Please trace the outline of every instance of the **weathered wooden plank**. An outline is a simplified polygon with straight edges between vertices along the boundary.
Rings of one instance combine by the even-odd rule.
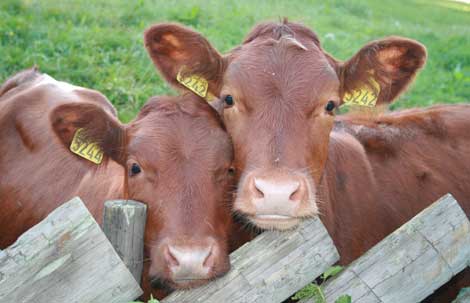
[[[340,295],[349,294],[354,302],[419,302],[431,294],[438,288],[466,267],[470,256],[470,223],[467,217],[454,198],[449,193],[423,211],[371,249],[365,254],[351,264],[340,274],[325,285],[324,291],[328,302],[334,302]],[[306,300],[302,302],[314,302],[311,300]]]
[[[461,289],[458,296],[452,303],[466,303],[470,302],[470,287],[466,287],[466,288]]]
[[[120,259],[100,228],[79,198],[77,197],[58,208],[45,219],[22,235],[14,244],[0,253],[0,302],[27,302],[52,303],[75,302],[79,303],[96,302],[125,302],[130,301],[141,295],[142,291],[132,275]]]
[[[103,231],[121,258],[133,275],[137,282],[141,281],[143,265],[144,231],[145,231],[146,215],[147,206],[140,202],[129,200],[111,200],[105,202],[103,218]]]
[[[239,302],[248,303],[255,302],[260,303],[264,302],[275,303],[283,301],[306,284],[314,279],[338,260],[339,256],[326,230],[319,219],[313,219],[303,223],[298,229],[286,232],[279,232],[273,231],[265,232],[230,255],[232,268],[227,275],[207,285],[193,290],[176,292],[167,297],[163,302],[193,303],[200,302],[208,303],[213,302]]]

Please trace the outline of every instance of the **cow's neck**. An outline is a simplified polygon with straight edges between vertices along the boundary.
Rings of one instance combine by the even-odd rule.
[[[97,167],[87,173],[82,180],[77,190],[76,194],[82,198],[92,214],[99,223],[101,222],[104,203],[106,200],[121,199],[127,198],[124,192],[124,168],[112,160],[100,167]]]
[[[386,236],[389,232],[393,231],[395,224],[393,218],[389,218],[389,210],[386,203],[381,203],[373,172],[363,148],[352,136],[346,133],[332,133],[330,141],[328,158],[322,180],[318,190],[320,212],[322,221],[332,237],[340,253],[342,263],[349,263]]]

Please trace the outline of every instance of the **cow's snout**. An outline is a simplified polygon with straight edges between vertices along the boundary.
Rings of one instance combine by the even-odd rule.
[[[313,193],[311,189],[311,181],[305,176],[301,174],[291,174],[284,171],[268,171],[264,172],[253,172],[246,176],[240,190],[237,199],[234,204],[235,210],[247,216],[251,222],[263,229],[288,229],[297,225],[303,217],[313,216],[318,212]]]
[[[184,238],[180,239],[165,239],[161,241],[160,245],[155,246],[152,252],[152,264],[149,272],[151,279],[159,282],[174,289],[191,288],[205,284],[210,280],[225,274],[230,268],[227,248],[214,238],[208,237],[209,238],[197,239]]]
[[[289,212],[289,207],[283,211],[283,204],[288,201],[291,203],[300,203],[305,197],[306,191],[302,181],[297,178],[293,178],[289,179],[279,182],[277,182],[268,178],[261,178],[253,177],[252,179],[253,185],[256,190],[259,197],[258,201],[264,204],[263,202],[268,201],[273,204],[279,204],[281,213],[284,212]],[[260,199],[264,200],[266,201],[260,201]]]
[[[209,279],[210,270],[214,263],[216,257],[214,254],[213,246],[199,247],[195,248],[188,246],[168,245],[164,251],[164,255],[169,267],[172,278],[176,282],[180,282],[203,279]]]

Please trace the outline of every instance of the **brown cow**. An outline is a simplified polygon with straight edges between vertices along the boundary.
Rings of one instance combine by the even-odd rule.
[[[208,81],[209,90],[223,105],[221,109],[224,121],[233,141],[235,152],[235,166],[239,183],[234,209],[248,218],[253,224],[265,229],[287,229],[296,226],[303,218],[319,215],[333,238],[341,256],[341,263],[347,264],[445,193],[450,192],[459,200],[466,213],[470,214],[470,108],[466,105],[437,107],[379,115],[346,115],[335,118],[335,108],[353,95],[364,97],[363,91],[369,92],[373,102],[387,104],[393,101],[406,89],[426,60],[426,48],[415,41],[398,37],[391,37],[369,43],[348,61],[338,61],[322,49],[317,35],[303,25],[285,21],[281,23],[267,23],[256,26],[242,44],[223,57],[199,34],[178,24],[160,24],[147,29],[144,41],[155,65],[169,82],[179,88],[185,88],[175,80],[177,73],[200,76]],[[470,274],[461,278],[465,285],[470,284]]]
[[[231,226],[230,200],[227,194],[233,184],[231,173],[232,145],[216,111],[200,98],[189,94],[179,97],[154,97],[144,106],[135,120],[125,126],[116,119],[116,111],[106,98],[98,92],[57,81],[34,70],[27,70],[9,79],[0,89],[0,166],[2,170],[0,181],[0,249],[8,246],[20,235],[65,201],[79,195],[98,222],[101,221],[104,200],[126,198],[142,201],[148,205],[148,217],[145,238],[145,256],[152,261],[146,263],[145,270],[150,276],[145,275],[143,284],[149,289],[149,279],[158,280],[171,288],[184,288],[197,286],[229,270],[228,239]],[[84,133],[82,140],[96,142],[104,153],[102,162],[98,165],[74,154],[69,150],[73,136],[80,127]]]

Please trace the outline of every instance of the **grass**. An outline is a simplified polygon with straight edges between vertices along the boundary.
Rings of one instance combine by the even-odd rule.
[[[58,79],[101,91],[115,104],[123,121],[129,121],[150,96],[161,94],[174,94],[158,75],[147,56],[142,43],[142,33],[152,22],[173,21],[184,23],[203,33],[222,53],[239,44],[255,23],[265,20],[276,20],[284,16],[296,21],[300,21],[311,27],[320,35],[324,48],[338,58],[347,59],[366,42],[389,35],[400,35],[419,40],[428,47],[429,56],[428,64],[408,93],[394,104],[394,108],[424,106],[436,103],[470,102],[470,6],[455,2],[426,0],[418,1],[382,1],[364,0],[354,1],[342,0],[254,1],[250,0],[228,1],[207,0],[165,1],[122,0],[106,1],[1,0],[0,5],[0,82],[13,73],[36,64],[45,72]]]

